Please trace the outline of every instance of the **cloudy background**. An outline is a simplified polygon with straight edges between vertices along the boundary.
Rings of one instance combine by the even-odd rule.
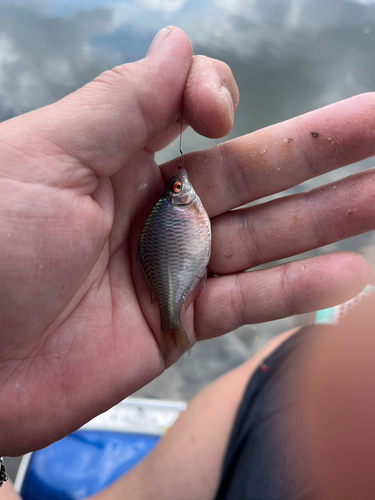
[[[375,74],[374,54],[375,44],[375,0],[221,0],[136,0],[130,1],[74,0],[0,0],[0,121],[53,102],[83,85],[101,72],[118,64],[142,58],[156,33],[164,26],[174,24],[184,29],[192,41],[195,54],[204,54],[224,60],[231,66],[239,86],[241,98],[233,129],[229,137],[235,137],[356,94],[374,90]],[[203,343],[195,347],[190,357],[185,356],[164,375],[142,391],[143,395],[188,399],[210,380],[247,358],[270,337],[285,329],[310,319],[303,316],[243,328],[223,338]],[[372,232],[317,251],[348,249],[358,251],[373,261],[375,239]],[[373,165],[373,160],[368,160],[296,186],[292,192],[321,184]],[[211,146],[217,142],[200,137],[189,130],[182,139],[184,152]],[[175,142],[157,157],[161,163],[177,155],[178,147]]]

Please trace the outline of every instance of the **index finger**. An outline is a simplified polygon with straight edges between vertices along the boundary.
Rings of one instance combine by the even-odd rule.
[[[190,154],[185,156],[185,168],[209,215],[213,217],[260,198],[285,190],[311,178],[375,155],[375,93],[366,93],[319,109],[216,146],[210,149]],[[172,175],[180,159],[176,159],[162,166],[163,173],[167,179]]]

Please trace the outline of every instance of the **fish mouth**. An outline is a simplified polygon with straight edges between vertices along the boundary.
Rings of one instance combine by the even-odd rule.
[[[175,205],[182,206],[187,206],[191,204],[192,202],[192,200],[188,201],[190,202],[184,203],[175,203]]]

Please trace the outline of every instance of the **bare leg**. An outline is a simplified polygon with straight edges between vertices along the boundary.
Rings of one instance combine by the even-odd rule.
[[[91,500],[115,500],[119,499],[146,500],[211,500],[215,495],[220,478],[222,465],[227,445],[236,414],[249,379],[261,362],[273,352],[277,347],[298,329],[294,329],[284,333],[273,339],[248,361],[218,379],[198,394],[189,404],[186,410],[148,456],[133,469],[104,491],[94,496]]]
[[[13,487],[13,485],[9,479],[5,484],[4,482],[2,486],[0,489],[0,500],[21,500],[20,496],[16,492]]]

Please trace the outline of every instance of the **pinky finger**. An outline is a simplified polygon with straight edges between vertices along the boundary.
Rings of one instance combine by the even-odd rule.
[[[263,322],[331,307],[350,299],[362,291],[368,282],[370,271],[368,263],[361,255],[349,252],[337,252],[308,259],[295,261],[264,270],[246,272],[233,275],[213,277],[208,279],[205,291],[195,303],[195,329],[197,340],[204,340],[222,335],[243,325]]]

